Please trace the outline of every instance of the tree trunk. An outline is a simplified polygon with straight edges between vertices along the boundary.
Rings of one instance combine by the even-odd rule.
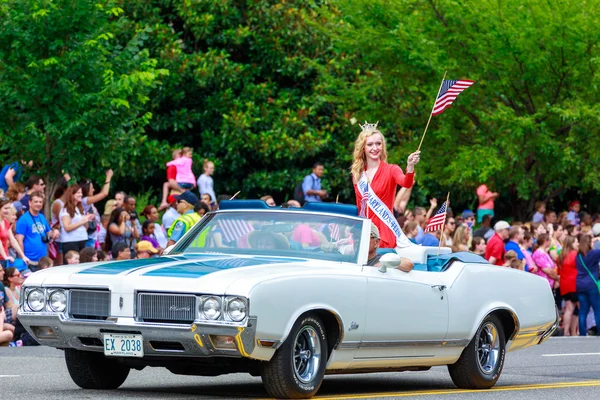
[[[57,188],[58,184],[58,180],[51,180],[50,176],[48,173],[44,178],[46,185],[45,194],[46,198],[44,204],[44,208],[43,212],[50,224],[52,217],[51,212],[51,208],[54,198],[54,194]]]

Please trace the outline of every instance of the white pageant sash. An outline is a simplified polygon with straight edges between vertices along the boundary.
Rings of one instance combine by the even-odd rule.
[[[359,191],[362,195],[361,202],[360,216],[366,218],[367,205],[389,229],[393,232],[397,239],[396,246],[400,248],[414,246],[415,244],[410,241],[404,233],[398,223],[393,214],[390,210],[376,194],[368,183],[368,179],[364,171],[360,179],[357,184]]]

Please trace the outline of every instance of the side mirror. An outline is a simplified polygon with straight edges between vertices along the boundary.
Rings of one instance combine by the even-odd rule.
[[[170,252],[175,246],[175,244],[174,244],[170,246],[169,246],[164,250],[163,255],[168,255]]]
[[[401,257],[398,254],[394,253],[387,253],[382,256],[379,261],[381,263],[381,267],[379,269],[380,272],[385,273],[388,269],[392,269],[396,268],[400,265],[401,261]]]

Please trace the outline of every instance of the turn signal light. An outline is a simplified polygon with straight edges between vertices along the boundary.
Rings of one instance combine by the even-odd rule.
[[[235,339],[233,336],[215,335],[210,335],[210,338],[213,345],[216,349],[227,350],[236,350]]]
[[[57,337],[56,333],[54,331],[51,327],[45,326],[32,326],[31,328],[35,336],[40,339],[56,339]]]

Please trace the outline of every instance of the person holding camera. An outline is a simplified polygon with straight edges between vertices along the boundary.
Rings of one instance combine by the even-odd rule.
[[[88,234],[87,230],[89,222],[96,217],[92,214],[85,214],[82,201],[83,197],[82,188],[78,185],[70,185],[65,192],[65,205],[59,214],[61,227],[60,236],[60,240],[62,244],[62,251],[64,255],[71,250],[78,252],[84,248],[88,239]]]
[[[111,214],[109,219],[107,232],[108,231],[105,243],[105,251],[112,251],[117,243],[125,243],[129,249],[133,249],[137,239],[139,239],[140,234],[136,224],[131,222],[131,213],[123,208],[116,208]]]
[[[111,180],[113,176],[113,169],[106,170],[106,178],[101,190],[97,193],[95,193],[95,188],[92,181],[89,179],[80,180],[78,183],[82,190],[83,195],[82,202],[85,215],[86,214],[90,214],[94,215],[94,219],[90,220],[87,227],[88,239],[85,247],[89,247],[100,248],[96,244],[98,237],[98,233],[100,229],[101,220],[100,215],[94,204],[106,198],[109,194]]]
[[[129,213],[129,221],[133,231],[131,247],[133,249],[138,240],[139,241],[142,234],[142,229],[136,209],[136,200],[133,196],[125,196],[123,208]]]
[[[16,238],[25,255],[29,260],[29,269],[34,273],[38,270],[37,266],[39,259],[48,255],[48,243],[53,240],[59,237],[60,233],[57,229],[52,229],[45,217],[41,212],[44,205],[44,194],[39,191],[33,191],[30,196],[30,206],[28,211],[18,219],[16,226]]]

